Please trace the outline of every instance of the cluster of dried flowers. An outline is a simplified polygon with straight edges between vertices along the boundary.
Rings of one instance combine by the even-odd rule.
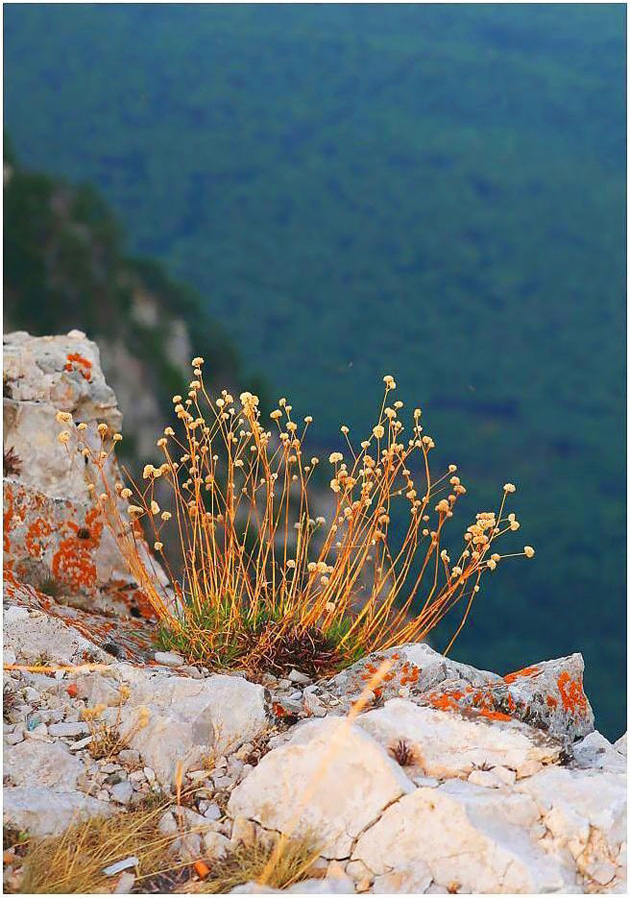
[[[85,423],[76,426],[76,440],[91,473],[90,487],[129,565],[174,646],[216,665],[272,666],[275,656],[287,657],[287,646],[310,646],[314,668],[332,669],[366,652],[421,639],[457,604],[464,605],[463,626],[484,573],[494,570],[503,557],[493,548],[497,538],[520,527],[513,513],[505,514],[506,498],[516,488],[507,482],[497,512],[481,512],[465,532],[462,550],[454,562],[441,546],[443,529],[465,489],[452,464],[441,478],[433,479],[428,459],[435,441],[423,431],[421,409],[414,409],[408,435],[400,417],[404,402],[390,399],[397,387],[392,375],[384,376],[385,392],[377,422],[368,438],[354,448],[345,424],[341,429],[348,450],[330,453],[332,510],[328,520],[314,512],[311,481],[320,459],[305,455],[305,437],[313,418],[294,420],[290,403],[283,397],[264,426],[257,396],[245,391],[237,401],[226,389],[216,398],[207,393],[202,375],[203,359],[195,358],[187,397],[173,396],[177,428],[167,427],[157,444],[164,458],[160,465],[145,465],[142,484],[113,482],[108,461],[121,434],[109,434],[106,424],[97,425],[99,445],[88,439]],[[145,547],[145,537],[159,556],[171,582],[161,583]],[[164,529],[167,524],[177,535],[178,565],[173,565],[173,546],[165,553]],[[160,508],[156,486],[167,483],[172,500],[167,509]],[[70,452],[70,429],[58,437]],[[58,421],[70,425],[71,416],[59,412]],[[516,555],[533,556],[535,550],[528,546]]]

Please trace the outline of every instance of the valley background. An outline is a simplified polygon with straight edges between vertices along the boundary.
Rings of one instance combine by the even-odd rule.
[[[256,376],[272,398],[289,396],[298,415],[314,415],[311,446],[316,455],[343,447],[339,424],[361,439],[378,411],[383,374],[394,374],[407,409],[420,404],[441,464],[456,462],[469,493],[459,504],[452,532],[462,531],[477,511],[495,508],[505,480],[518,484],[514,505],[522,524],[514,546],[535,545],[536,559],[502,564],[487,583],[453,652],[457,659],[504,673],[544,658],[582,651],[598,728],[614,739],[625,729],[625,552],[625,163],[625,7],[621,5],[39,5],[5,6],[5,123],[19,167],[94,186],[125,231],[128,253],[158,262],[161,276],[190,284],[185,315],[196,355],[195,334],[219,334],[226,369],[245,386]],[[12,270],[12,323],[43,334],[65,319],[50,317],[49,280],[27,288],[28,253]],[[90,282],[77,288],[72,325],[99,336],[90,305],[98,302]],[[452,618],[432,642],[442,649],[458,619]],[[33,217],[32,207],[18,201],[12,214]]]

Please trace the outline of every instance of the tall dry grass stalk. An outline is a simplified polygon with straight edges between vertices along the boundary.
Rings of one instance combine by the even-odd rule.
[[[145,465],[142,484],[112,482],[111,454],[122,437],[99,424],[100,444],[96,450],[84,424],[77,425],[78,448],[84,454],[91,488],[124,557],[157,616],[165,644],[209,665],[281,670],[294,664],[316,673],[329,672],[367,652],[423,639],[456,604],[465,608],[456,636],[468,615],[484,574],[495,569],[503,556],[494,550],[496,539],[519,527],[514,514],[506,514],[506,499],[515,486],[506,483],[497,510],[478,514],[466,532],[454,564],[442,545],[443,531],[465,489],[452,464],[440,478],[432,475],[429,458],[435,442],[423,431],[420,409],[415,409],[406,427],[401,418],[403,403],[392,399],[396,385],[391,375],[384,378],[385,392],[376,424],[366,439],[354,446],[347,427],[341,427],[347,450],[332,452],[327,460],[333,509],[328,521],[314,512],[312,477],[321,460],[307,455],[304,442],[312,419],[294,420],[292,407],[284,397],[264,424],[256,396],[244,391],[238,401],[224,389],[220,397],[210,397],[204,384],[202,358],[195,358],[188,396],[173,396],[176,427],[167,427],[157,444],[164,458],[160,466]],[[164,527],[175,525],[178,562],[174,571],[164,550]],[[172,493],[172,508],[163,511],[156,498],[158,485],[166,483]],[[165,585],[146,550],[146,538],[167,571],[170,583]],[[69,428],[58,437],[70,452],[72,432]],[[70,415],[58,414],[61,424],[71,424]],[[516,554],[534,555],[531,546]]]

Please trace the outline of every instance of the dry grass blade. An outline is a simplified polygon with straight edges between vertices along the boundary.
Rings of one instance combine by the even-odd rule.
[[[278,889],[286,888],[307,877],[309,868],[319,856],[321,849],[310,834],[306,834],[286,840],[267,877],[263,880],[263,875],[274,852],[273,844],[261,838],[247,843],[239,843],[223,857],[212,864],[210,874],[201,887],[195,890],[213,894],[226,893],[238,886],[248,882],[263,882],[267,886]]]
[[[157,824],[167,805],[161,802],[153,806],[132,810],[109,817],[98,817],[73,825],[61,835],[34,841],[26,857],[21,891],[28,894],[87,893],[109,892],[116,880],[103,874],[103,868],[129,856],[136,856],[139,860],[138,872],[142,876],[149,876],[161,870],[174,867],[167,855],[170,838],[161,835],[157,829]]]

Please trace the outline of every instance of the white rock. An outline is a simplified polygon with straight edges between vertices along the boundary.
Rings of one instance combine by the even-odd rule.
[[[138,764],[140,761],[140,754],[137,750],[133,749],[124,749],[119,752],[118,756],[118,760],[122,763],[132,765]]]
[[[589,768],[604,769],[613,772],[626,773],[627,765],[625,756],[600,733],[595,731],[573,745],[574,766],[585,769]]]
[[[516,794],[507,795],[459,781],[452,781],[434,789],[420,788],[389,807],[378,822],[359,837],[352,858],[361,860],[380,877],[393,869],[399,876],[397,882],[399,891],[414,891],[430,877],[437,884],[450,889],[454,884],[459,892],[488,893],[504,892],[525,893],[559,891],[575,884],[570,869],[535,845],[529,837],[528,828],[539,818],[535,804]]]
[[[231,843],[229,839],[217,832],[209,830],[203,834],[204,851],[207,858],[218,859],[224,856],[230,848]]]
[[[355,890],[353,881],[348,877],[338,877],[340,878],[310,879],[299,882],[282,891],[289,894],[354,894]]]
[[[95,816],[110,814],[113,809],[108,803],[75,791],[56,791],[51,788],[27,786],[4,789],[3,813],[5,822],[21,830],[26,830],[35,836],[59,833],[80,820]]]
[[[303,698],[303,705],[309,714],[315,717],[324,717],[326,714],[326,709],[324,705],[315,693],[311,692],[305,691]]]
[[[198,765],[211,752],[224,752],[258,736],[267,726],[264,689],[237,676],[216,675],[200,680],[177,676],[164,671],[150,671],[120,664],[119,668],[132,691],[130,697],[121,709],[119,729],[122,737],[127,739],[130,747],[140,752],[146,765],[152,768],[162,786],[173,782],[179,761],[184,772]],[[148,725],[140,727],[142,709],[148,710]],[[114,721],[118,712],[111,708],[107,713]]]
[[[470,720],[453,713],[417,705],[407,700],[398,698],[388,701],[383,708],[358,716],[357,723],[388,749],[400,740],[406,741],[413,750],[419,764],[428,775],[444,778],[468,775],[475,765],[505,766],[517,770],[529,761],[550,761],[559,756],[561,746],[518,721],[488,721],[481,719]]]
[[[175,817],[171,811],[166,811],[160,818],[157,829],[160,833],[167,836],[174,835],[178,832],[178,826]]]
[[[327,857],[347,858],[354,837],[378,817],[383,808],[400,796],[414,789],[413,785],[401,769],[376,742],[358,727],[343,720],[328,719],[308,722],[297,730],[290,742],[267,753],[243,782],[233,791],[227,809],[232,816],[240,815],[256,821],[266,828],[282,831],[290,826],[294,832],[316,831],[324,844],[323,855]]]
[[[22,727],[18,727],[11,733],[9,733],[4,737],[7,744],[10,745],[15,745],[24,741],[24,731]]]
[[[64,791],[70,791],[75,787],[78,777],[84,772],[84,765],[78,758],[71,754],[63,743],[46,743],[29,739],[14,746],[4,754],[4,774],[9,776],[11,781],[15,786],[34,787],[57,787]]]
[[[133,795],[133,785],[128,781],[124,781],[114,784],[111,788],[111,795],[113,800],[121,804],[127,804],[131,799]]]
[[[89,730],[87,723],[81,721],[77,722],[63,722],[51,724],[48,727],[49,736],[57,737],[73,737],[88,734]]]
[[[136,878],[135,874],[128,871],[121,873],[114,890],[114,894],[130,894]]]
[[[467,778],[469,783],[486,788],[501,788],[504,784],[503,780],[492,770],[488,770],[474,769]]]
[[[107,876],[112,876],[130,868],[137,868],[140,862],[137,856],[129,856],[104,868],[102,872]]]
[[[67,626],[59,620],[40,612],[30,612],[18,606],[10,606],[4,613],[4,642],[10,646],[21,663],[32,663],[43,655],[49,657],[52,662],[67,665],[82,663],[84,659],[84,652],[93,652],[96,657],[105,662],[112,659],[73,629]]]
[[[126,870],[125,872],[120,874],[118,881],[114,890],[114,895],[130,895],[133,885],[136,880],[135,874]]]
[[[592,878],[602,875],[599,865],[603,863],[615,863],[626,837],[626,775],[602,770],[585,770],[550,767],[527,779],[517,783],[516,790],[533,798],[557,849],[567,849],[576,861],[579,871]],[[625,870],[621,868],[618,874],[625,879]]]
[[[174,652],[161,652],[159,651],[154,654],[155,661],[160,665],[177,667],[184,664],[185,660],[182,656]]]
[[[624,733],[614,744],[614,746],[618,752],[620,752],[623,756],[627,756],[627,733]]]
[[[403,892],[418,894],[424,893],[433,881],[428,867],[421,862],[417,862],[412,869],[396,870],[374,877],[372,892],[376,894],[389,894]]]
[[[307,684],[311,682],[311,678],[307,675],[300,671],[296,669],[292,669],[288,674],[288,678],[292,683],[303,684]]]

